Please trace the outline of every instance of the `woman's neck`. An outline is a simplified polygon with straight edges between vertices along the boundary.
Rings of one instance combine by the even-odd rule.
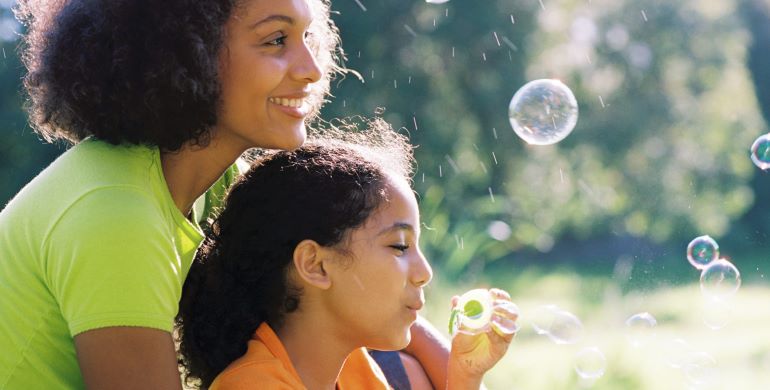
[[[171,152],[161,152],[161,164],[166,183],[174,203],[183,215],[188,215],[195,200],[203,194],[245,150],[245,148],[232,147],[223,142],[220,142],[213,136],[210,142],[207,146],[200,147],[187,142],[179,151]]]
[[[292,362],[304,385],[309,389],[334,390],[339,375],[346,358],[356,348],[344,343],[333,331],[316,320],[312,320],[307,317],[300,319],[301,313],[292,313],[286,318],[282,327],[276,333],[283,344]]]

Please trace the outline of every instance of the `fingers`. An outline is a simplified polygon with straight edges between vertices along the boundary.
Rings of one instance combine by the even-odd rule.
[[[517,305],[511,301],[511,297],[506,291],[494,288],[489,290],[494,298],[493,314],[491,320],[492,330],[506,342],[510,342],[516,333],[520,328],[517,322],[519,314],[519,309]]]
[[[454,295],[451,299],[451,309],[454,309],[456,306],[458,302],[460,297],[458,295]]]

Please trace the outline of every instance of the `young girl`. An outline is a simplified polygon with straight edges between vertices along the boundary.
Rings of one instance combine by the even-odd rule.
[[[188,382],[215,389],[387,389],[386,383],[361,347],[397,351],[410,343],[410,329],[424,303],[423,287],[431,281],[432,270],[419,248],[420,224],[417,202],[408,182],[411,170],[411,149],[405,138],[387,130],[348,134],[322,137],[294,151],[269,153],[258,160],[230,191],[224,209],[202,247],[185,284],[178,320],[182,359]],[[454,338],[448,366],[448,381],[435,387],[471,389],[480,387],[482,375],[503,356],[514,334],[495,327],[477,336],[461,334]],[[517,314],[497,306],[494,322],[512,330]],[[500,303],[511,300],[504,291],[491,290]],[[343,366],[357,375],[338,376]]]
[[[0,389],[182,389],[171,332],[185,276],[203,235],[198,222],[237,173],[232,164],[248,147],[294,149],[305,140],[305,123],[317,113],[336,70],[337,32],[329,17],[329,0],[57,0],[21,0],[17,11],[28,26],[23,55],[28,72],[24,82],[29,99],[30,124],[47,140],[66,140],[76,144],[18,193],[0,215]]]

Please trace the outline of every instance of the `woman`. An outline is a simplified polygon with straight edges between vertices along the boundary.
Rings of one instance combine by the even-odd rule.
[[[411,170],[411,150],[405,138],[387,130],[347,134],[347,143],[340,140],[345,134],[317,139],[296,150],[271,153],[259,160],[231,189],[224,208],[198,254],[184,287],[179,316],[180,348],[189,383],[200,383],[201,387],[220,390],[275,389],[380,389],[389,387],[361,347],[394,351],[405,347],[411,339],[410,327],[424,303],[423,287],[432,279],[432,269],[419,249],[420,223],[417,202],[408,182]],[[437,388],[479,389],[483,375],[502,357],[512,339],[517,315],[504,304],[511,299],[501,290],[492,290],[498,301],[491,329],[478,335],[460,334],[454,339],[449,361],[448,381]],[[338,375],[344,366],[358,375],[345,377]]]
[[[171,333],[184,278],[203,235],[196,221],[218,203],[217,197],[235,176],[234,162],[248,147],[294,149],[305,141],[305,123],[317,114],[333,74],[341,69],[335,64],[338,37],[325,0],[221,0],[217,1],[149,0],[22,0],[17,11],[28,25],[23,57],[29,72],[25,79],[31,125],[47,140],[66,140],[76,144],[21,190],[0,214],[0,362],[0,389],[62,388],[161,389],[182,388]]]

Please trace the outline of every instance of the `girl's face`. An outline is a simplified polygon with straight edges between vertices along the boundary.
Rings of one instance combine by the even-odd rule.
[[[363,226],[350,233],[347,249],[352,255],[352,260],[332,262],[327,268],[331,279],[328,304],[339,324],[340,337],[348,338],[355,337],[355,344],[377,349],[390,350],[401,349],[409,343],[411,337],[409,330],[424,302],[423,287],[432,279],[432,270],[418,246],[420,231],[419,211],[415,197],[407,182],[400,178],[391,178],[386,188],[387,198],[372,214]]]
[[[215,131],[215,140],[240,149],[255,147],[290,150],[299,146],[304,142],[306,134],[303,121],[311,109],[307,99],[311,92],[314,84],[320,80],[322,73],[307,43],[307,32],[313,16],[307,0],[245,0],[233,10],[233,14],[225,25],[225,42],[220,55],[221,103],[218,122]]]

